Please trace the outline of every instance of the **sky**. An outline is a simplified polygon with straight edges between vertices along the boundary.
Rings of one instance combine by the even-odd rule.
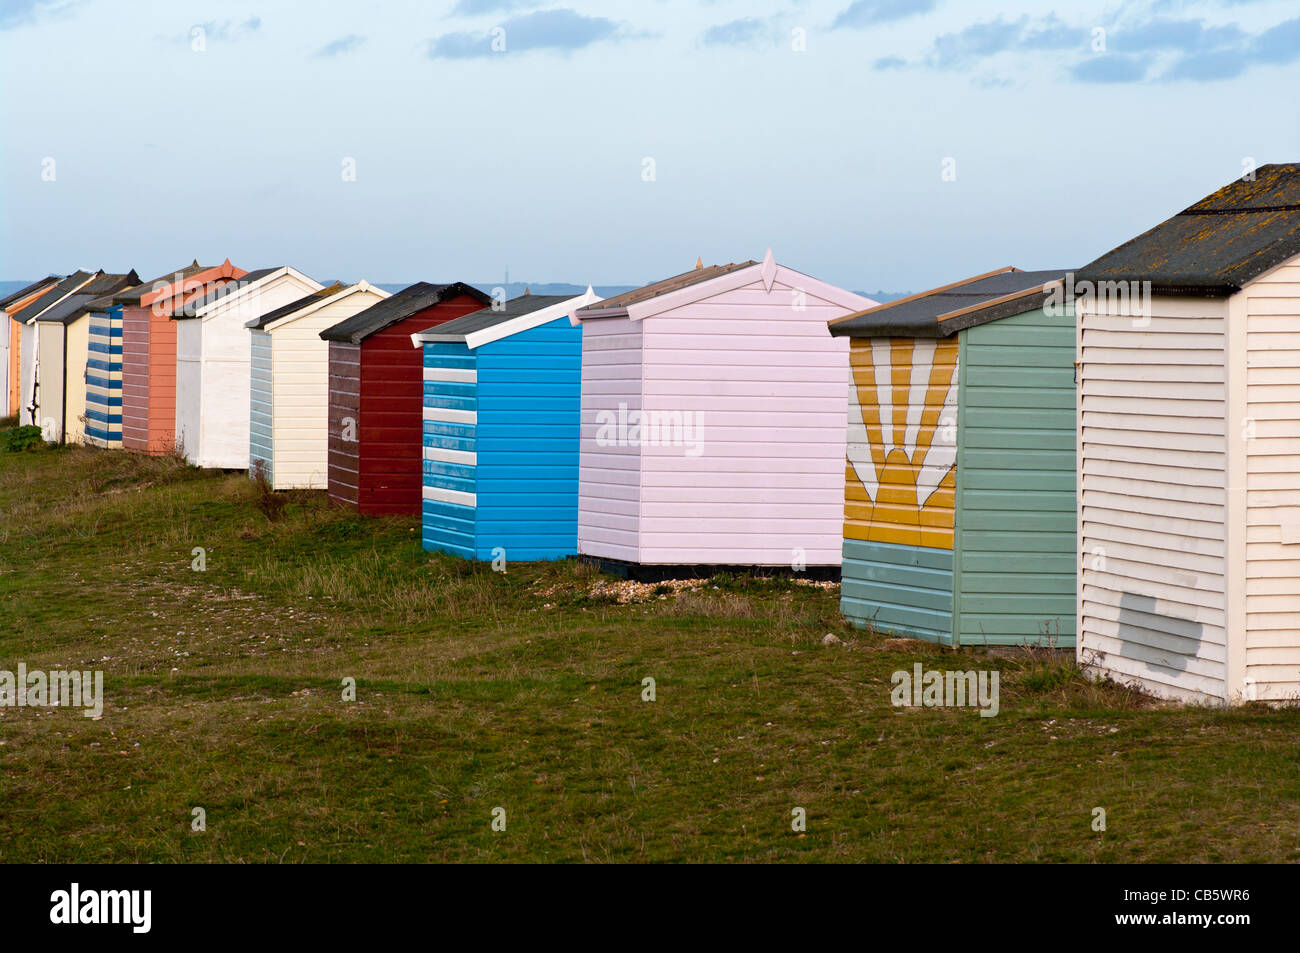
[[[101,268],[153,278],[197,259],[255,268],[288,263],[319,278],[400,282],[522,280],[638,285],[705,264],[761,258],[769,247],[782,264],[852,290],[918,291],[1007,265],[1031,269],[1081,266],[1236,178],[1253,164],[1300,161],[1300,9],[1294,0],[804,0],[203,0],[0,0],[0,279]]]

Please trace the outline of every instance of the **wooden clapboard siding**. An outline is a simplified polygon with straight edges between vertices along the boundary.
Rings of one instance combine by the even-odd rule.
[[[431,342],[423,344],[422,425],[422,545],[425,550],[448,552],[469,559],[477,558],[474,466],[476,462],[477,401],[475,396],[477,381],[476,354],[463,343]]]
[[[189,318],[175,323],[177,354],[176,366],[177,390],[175,405],[175,437],[177,447],[188,461],[201,467],[199,452],[202,444],[202,423],[201,408],[208,395],[204,393],[202,366],[203,324],[200,319]],[[249,402],[245,394],[244,407]]]
[[[807,292],[796,308],[797,289],[783,277],[774,280],[769,290],[756,274],[752,282],[642,319],[643,414],[681,415],[703,427],[698,434],[676,428],[657,445],[641,445],[640,562],[644,564],[840,565],[842,547],[842,511],[839,499],[807,493],[807,477],[822,489],[839,488],[844,468],[847,403],[848,341],[829,336],[827,321],[846,313],[845,308]],[[647,500],[643,492],[665,486],[666,473],[704,493],[727,490],[728,498],[701,514],[691,501]],[[764,474],[762,489],[738,483],[735,474]]]
[[[3,328],[0,328],[0,416],[7,416],[11,399],[9,386],[12,376],[10,365],[11,354],[10,341],[17,324],[9,316],[9,311],[0,309],[0,319],[3,323]]]
[[[1224,300],[1154,297],[1149,318],[1116,303],[1084,310],[1078,321],[1079,398],[1078,459],[1080,569],[1078,591],[1078,650],[1081,660],[1100,665],[1117,679],[1136,682],[1157,695],[1194,700],[1226,699],[1226,531],[1228,427],[1225,352],[1227,305]]]
[[[35,325],[24,324],[19,326],[19,402],[18,413],[20,425],[32,425],[33,421],[31,408],[34,397],[33,387],[34,383],[34,367],[36,359],[36,346],[37,330]],[[58,299],[58,292],[51,292],[51,298]]]
[[[1275,700],[1300,698],[1300,259],[1294,259],[1248,284],[1240,294],[1246,322],[1244,365],[1246,420],[1232,441],[1235,448],[1244,447],[1245,523],[1240,614],[1245,636],[1243,678],[1246,698]]]
[[[319,333],[386,297],[382,291],[367,286],[354,291],[340,293],[320,307],[293,316],[270,328],[273,350],[273,417],[274,489],[327,489],[329,390],[328,385],[329,345]]]
[[[583,326],[581,406],[580,415],[578,545],[580,554],[639,563],[642,489],[639,447],[597,441],[600,414],[618,414],[623,406],[629,413],[642,410],[643,369],[642,324],[625,318],[586,321]],[[690,495],[696,488],[682,485],[681,491]],[[666,489],[670,481],[667,477],[659,482]]]
[[[846,537],[844,541],[841,583],[841,612],[851,623],[883,631],[951,645],[953,637],[953,551],[939,548],[894,544]]]
[[[476,551],[478,559],[491,559],[495,551],[503,551],[509,560],[559,559],[577,553],[579,439],[583,332],[565,317],[476,348],[477,424],[475,438]]]
[[[274,412],[273,365],[273,350],[270,334],[263,330],[253,329],[250,333],[250,357],[249,462],[250,475],[255,476],[260,472],[274,487],[274,451],[273,430]]]
[[[1073,369],[1075,334],[1073,306],[1067,305],[1050,312],[1039,309],[967,329],[960,334],[955,537],[954,641],[960,644],[1005,645],[1040,642],[1060,647],[1074,647],[1076,600],[1076,517],[1075,388]]]
[[[319,283],[287,267],[221,299],[200,316],[180,321],[177,428],[187,460],[199,467],[240,470],[249,468],[250,349],[248,322],[320,289]],[[190,389],[197,395],[195,399],[186,399]]]
[[[153,454],[169,453],[175,449],[177,362],[177,329],[167,309],[150,306],[128,306],[123,309],[123,448]]]
[[[85,388],[86,444],[104,448],[121,448],[122,413],[122,307],[115,306],[102,313],[91,313],[89,320]]]
[[[328,494],[331,500],[342,505],[356,507],[358,502],[359,446],[358,440],[361,414],[360,376],[361,348],[356,345],[331,340],[328,344],[329,362]]]
[[[144,451],[149,448],[149,390],[151,379],[150,338],[153,328],[148,307],[123,307],[122,314],[122,445],[125,449]]]
[[[359,377],[359,425],[357,506],[363,515],[418,514],[422,510],[423,458],[422,448],[424,379],[422,349],[413,348],[410,336],[481,309],[481,300],[461,293],[434,304],[366,337],[360,344]]]
[[[63,416],[63,425],[66,442],[72,444],[85,444],[87,367],[90,319],[86,314],[67,326],[66,365],[64,369],[64,382],[65,404]]]
[[[35,407],[34,422],[43,429],[47,438],[59,442],[65,441],[64,372],[64,357],[67,327],[59,322],[43,322],[38,324],[37,347],[37,362],[33,400]]]

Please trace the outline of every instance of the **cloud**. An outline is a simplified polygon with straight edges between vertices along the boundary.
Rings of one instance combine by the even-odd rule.
[[[1065,65],[1065,76],[1074,81],[1085,83],[1128,83],[1152,80],[1206,82],[1233,79],[1258,65],[1300,63],[1300,18],[1285,21],[1254,35],[1235,23],[1211,24],[1200,18],[1157,16],[1122,24],[1108,30],[1108,51],[1092,52],[1093,28],[1071,25],[1051,13],[1045,17],[982,20],[934,38],[928,51],[914,64],[906,64],[897,57],[885,57],[872,64],[875,70],[896,69],[906,65],[919,65],[942,71],[972,68],[1001,53],[1078,52],[1078,57]],[[1170,9],[1173,4],[1158,2],[1141,5],[1147,15],[1153,8]],[[1217,0],[1220,4],[1241,5],[1253,0]]]
[[[471,16],[489,13],[511,12],[515,10],[534,8],[542,5],[545,0],[460,0],[451,11],[452,15]]]
[[[350,52],[362,44],[366,39],[363,35],[349,34],[330,42],[315,52],[312,57],[319,58],[332,58]]]
[[[742,18],[712,27],[705,31],[701,38],[701,44],[708,46],[756,46],[770,37],[769,28],[764,21],[754,18]]]
[[[1088,83],[1122,83],[1139,81],[1146,77],[1149,64],[1148,58],[1116,53],[1112,53],[1083,60],[1073,65],[1068,72],[1077,81]]]
[[[874,70],[880,70],[903,69],[908,65],[906,60],[897,56],[886,56],[875,60],[872,65]]]
[[[1164,80],[1181,80],[1210,81],[1235,78],[1245,72],[1250,64],[1248,56],[1244,50],[1218,50],[1180,57],[1160,78]]]
[[[1300,17],[1278,24],[1254,38],[1252,45],[1255,58],[1262,62],[1272,64],[1284,64],[1295,62],[1300,56]]]
[[[938,69],[951,69],[965,66],[987,57],[1014,50],[1028,51],[1068,49],[1072,47],[1085,49],[1091,33],[1083,28],[1070,27],[1052,15],[1033,22],[1025,15],[1011,22],[1001,18],[975,23],[958,32],[945,34],[936,38],[926,60],[927,64]]]
[[[3,0],[0,10],[0,31],[13,29],[36,22],[40,18],[46,16],[58,16],[70,12],[85,0]]]
[[[196,24],[195,28],[202,30],[207,40],[233,41],[244,37],[260,29],[261,23],[260,17],[254,16],[240,22],[228,20],[220,21],[210,21]],[[193,37],[193,32],[185,34],[184,42],[189,43]]]
[[[832,24],[832,29],[849,28],[860,28],[903,19],[912,16],[928,13],[937,6],[938,0],[856,0],[848,7],[839,13]]]
[[[1177,50],[1187,53],[1210,51],[1241,44],[1246,38],[1246,34],[1235,24],[1220,26],[1206,26],[1203,20],[1196,19],[1157,18],[1137,26],[1113,30],[1114,44],[1117,49],[1128,52],[1164,50]]]
[[[505,52],[524,52],[536,50],[571,52],[619,34],[620,24],[606,18],[585,16],[570,9],[554,9],[536,12],[508,19],[494,29],[503,32],[461,32],[445,34],[428,42],[428,56],[433,59],[444,58],[457,59],[487,57],[495,54],[494,43],[499,37]]]

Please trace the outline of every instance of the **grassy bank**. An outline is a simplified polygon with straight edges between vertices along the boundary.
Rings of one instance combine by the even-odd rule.
[[[1181,861],[1300,860],[1300,711],[1247,708],[1231,712],[1158,706],[1124,690],[1087,683],[1059,653],[956,653],[851,629],[840,620],[834,588],[717,577],[694,585],[625,587],[576,564],[510,564],[506,572],[420,551],[416,519],[361,519],[329,506],[321,493],[287,494],[270,503],[246,477],[197,471],[173,461],[83,448],[0,454],[0,669],[102,669],[106,703],[98,721],[68,709],[0,708],[0,861]],[[1000,714],[985,719],[972,710],[892,708],[889,676],[918,662],[940,669],[999,669]],[[1092,831],[1092,808],[1107,809],[1107,831]],[[192,808],[206,810],[207,831],[191,831]],[[791,830],[793,808],[806,809],[807,832]],[[356,679],[356,702],[343,701],[341,682]],[[656,701],[642,701],[644,678],[655,679]],[[505,808],[506,831],[491,829],[496,807]]]

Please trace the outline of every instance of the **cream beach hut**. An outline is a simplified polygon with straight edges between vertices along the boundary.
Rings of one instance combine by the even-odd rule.
[[[1078,593],[1078,656],[1085,666],[1163,697],[1210,703],[1295,699],[1300,688],[1300,164],[1261,166],[1249,180],[1237,180],[1081,269],[1074,288],[1078,325],[1079,430],[1078,443],[1080,578]]]
[[[310,293],[247,323],[251,333],[249,463],[252,475],[263,473],[273,489],[326,489],[328,469],[329,343],[320,337],[320,333],[389,296],[388,292],[362,281],[349,287],[338,283]]]

